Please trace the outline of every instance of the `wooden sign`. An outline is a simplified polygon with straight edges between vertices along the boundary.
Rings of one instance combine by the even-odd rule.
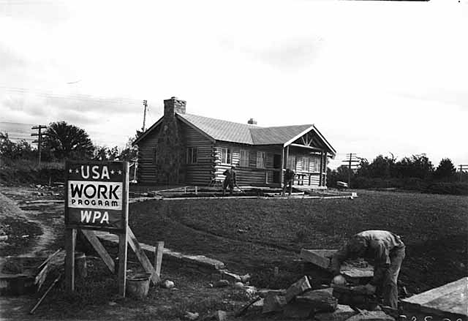
[[[66,162],[65,224],[66,229],[65,238],[66,258],[65,262],[66,282],[68,290],[74,291],[75,283],[75,259],[76,233],[81,230],[112,272],[115,272],[115,264],[95,235],[93,230],[105,230],[119,235],[119,257],[118,272],[119,294],[125,297],[126,285],[128,226],[128,213],[129,209],[128,202],[129,187],[128,170],[128,162]]]
[[[124,162],[67,162],[66,167],[66,186],[65,223],[67,228],[106,230],[117,232],[124,232],[128,216],[127,204],[128,200],[128,163]]]
[[[162,258],[163,243],[158,244],[158,252],[154,267],[144,252],[132,231],[128,226],[128,214],[129,210],[128,201],[129,187],[128,162],[67,162],[66,167],[65,221],[66,229],[65,238],[66,258],[65,262],[66,268],[66,283],[69,290],[74,292],[75,280],[75,259],[76,235],[78,231],[82,233],[100,256],[106,265],[113,274],[117,268],[119,288],[119,294],[124,297],[126,292],[126,281],[128,244],[130,244],[145,271],[151,274],[151,281],[155,284],[160,282],[160,270]],[[117,265],[101,243],[93,230],[105,230],[118,235],[119,239],[119,260]]]

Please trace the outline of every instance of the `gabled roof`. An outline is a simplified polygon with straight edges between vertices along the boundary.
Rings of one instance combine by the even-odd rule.
[[[230,142],[253,145],[252,137],[249,129],[257,127],[255,125],[238,123],[195,115],[189,114],[177,114],[177,117],[190,125],[194,126],[214,140],[226,141]]]
[[[334,155],[337,153],[334,149],[317,129],[313,124],[285,126],[271,127],[260,127],[256,125],[239,123],[205,117],[197,115],[176,113],[176,117],[183,122],[200,132],[208,138],[215,141],[221,141],[251,145],[280,145],[287,146],[303,135],[311,131],[315,132],[323,143],[327,148],[330,154]],[[155,128],[161,124],[163,118],[161,118],[133,143],[136,144],[143,139]]]

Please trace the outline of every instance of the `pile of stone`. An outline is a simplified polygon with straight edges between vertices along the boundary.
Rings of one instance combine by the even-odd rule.
[[[313,319],[323,321],[347,321],[368,320],[391,321],[395,319],[382,311],[369,311],[357,309],[353,309],[347,305],[343,305],[339,304],[338,299],[334,296],[332,287],[325,287],[322,289],[312,289],[308,277],[304,276],[285,290],[274,290],[266,292],[262,300],[256,303],[256,306],[262,306],[262,314],[281,314],[286,319]]]

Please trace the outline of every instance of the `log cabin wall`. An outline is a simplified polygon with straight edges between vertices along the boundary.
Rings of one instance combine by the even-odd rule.
[[[210,184],[213,176],[214,160],[214,156],[213,152],[214,142],[200,132],[184,123],[180,122],[181,133],[184,140],[185,156],[184,162],[185,184],[190,185],[206,186]]]
[[[236,166],[237,182],[239,185],[268,186],[280,186],[279,176],[281,172],[281,165],[280,161],[275,162],[275,159],[281,159],[282,146],[255,146],[229,143],[225,142],[218,142],[214,148],[214,158],[213,179],[218,182],[222,182],[225,176],[223,175],[224,171],[232,166]]]
[[[138,144],[138,167],[137,176],[138,182],[145,184],[156,184],[156,175],[155,152],[155,146],[157,141],[157,137],[160,135],[160,131],[161,127],[157,127],[154,131],[151,136],[149,136]]]

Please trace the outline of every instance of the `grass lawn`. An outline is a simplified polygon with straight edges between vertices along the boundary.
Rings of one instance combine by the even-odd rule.
[[[409,193],[358,191],[359,198],[351,199],[234,199],[152,201],[132,204],[130,211],[130,225],[141,243],[154,244],[159,240],[164,240],[166,247],[189,254],[201,254],[223,261],[231,271],[242,273],[251,273],[260,286],[285,286],[278,280],[273,280],[278,284],[271,284],[271,272],[276,265],[285,272],[295,272],[291,262],[296,259],[301,248],[316,249],[334,249],[340,247],[349,236],[366,229],[384,229],[399,234],[407,246],[407,255],[402,268],[400,280],[411,293],[418,293],[467,276],[468,197]]]
[[[187,254],[200,254],[223,261],[229,270],[240,274],[251,273],[251,284],[259,287],[285,288],[310,271],[302,271],[296,259],[301,248],[316,249],[334,249],[340,247],[347,237],[365,229],[386,229],[399,234],[407,245],[407,255],[402,267],[400,282],[410,293],[419,293],[467,276],[468,220],[468,197],[385,192],[358,191],[359,198],[352,199],[225,199],[153,200],[131,204],[129,224],[140,242],[155,245],[157,241],[163,240],[166,247]],[[88,257],[88,277],[76,283],[76,293],[68,294],[63,281],[49,294],[33,316],[26,313],[38,298],[31,297],[21,311],[16,306],[16,301],[12,301],[10,312],[18,314],[21,320],[53,319],[58,320],[82,319],[92,320],[186,320],[184,314],[188,311],[200,313],[200,320],[217,310],[234,311],[251,299],[242,291],[234,287],[212,288],[217,276],[197,273],[165,264],[163,258],[162,278],[173,280],[177,287],[171,290],[152,286],[146,299],[119,298],[116,275],[111,275],[100,259]],[[236,320],[271,320],[271,316],[258,313]],[[63,246],[63,227],[57,229],[57,247]],[[129,249],[129,268],[133,268],[134,256]],[[107,248],[115,258],[116,248]],[[279,275],[273,273],[275,267],[279,267]]]

